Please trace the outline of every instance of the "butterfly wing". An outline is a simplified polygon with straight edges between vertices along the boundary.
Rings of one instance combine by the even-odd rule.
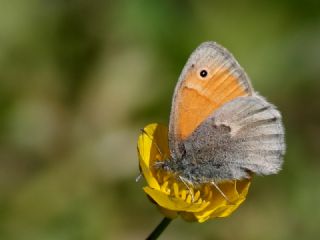
[[[185,158],[185,166],[191,166],[184,172],[193,173],[189,177],[198,181],[234,179],[240,179],[248,177],[248,171],[263,175],[275,174],[280,170],[283,160],[283,156],[285,152],[284,131],[279,111],[274,106],[255,93],[253,96],[245,97],[240,97],[225,104],[202,123],[183,144],[186,153]],[[196,169],[192,163],[197,160]]]
[[[250,96],[252,92],[250,81],[246,74],[231,54],[225,49],[219,45],[213,42],[205,42],[198,47],[191,55],[184,68],[181,74],[175,90],[170,117],[169,132],[169,145],[172,157],[176,159],[180,159],[183,153],[183,151],[181,143],[209,116],[225,103],[240,96]]]

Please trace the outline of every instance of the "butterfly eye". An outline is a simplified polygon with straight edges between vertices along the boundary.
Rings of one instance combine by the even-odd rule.
[[[200,73],[199,73],[201,78],[205,78],[208,74],[207,70],[201,70]]]

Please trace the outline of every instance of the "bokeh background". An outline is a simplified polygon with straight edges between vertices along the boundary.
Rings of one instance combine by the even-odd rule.
[[[172,93],[181,69],[192,50],[203,41],[214,40],[228,48],[235,56],[251,78],[255,89],[280,108],[283,114],[288,148],[283,171],[279,175],[255,178],[247,201],[229,218],[210,221],[203,224],[187,223],[179,219],[173,221],[161,239],[319,239],[320,233],[320,173],[320,14],[318,1],[223,1],[129,1],[122,1],[2,0],[0,4],[0,239],[16,240],[59,239],[144,239],[163,217],[148,200],[142,190],[143,182],[136,183],[135,179],[138,174],[136,143],[140,128],[151,122],[168,123]]]

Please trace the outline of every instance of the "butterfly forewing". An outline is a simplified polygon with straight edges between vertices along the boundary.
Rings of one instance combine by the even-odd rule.
[[[240,96],[250,96],[252,92],[250,81],[246,74],[231,54],[225,49],[219,45],[213,42],[207,42],[202,44],[192,53],[181,74],[175,90],[170,117],[169,132],[169,143],[171,154],[173,158],[181,158],[184,151],[182,144],[181,146],[182,141],[189,137],[198,126],[224,104]]]

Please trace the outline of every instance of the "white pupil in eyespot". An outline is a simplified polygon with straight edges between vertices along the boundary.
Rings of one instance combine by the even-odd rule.
[[[206,77],[208,74],[209,73],[205,70],[201,70],[200,75],[202,78]]]

